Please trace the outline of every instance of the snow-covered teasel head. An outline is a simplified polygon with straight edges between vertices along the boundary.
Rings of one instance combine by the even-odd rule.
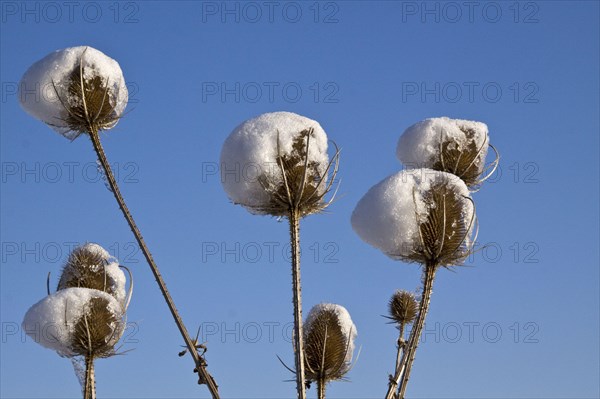
[[[498,154],[493,146],[489,144],[488,129],[487,125],[481,122],[440,117],[426,119],[407,128],[399,139],[396,152],[399,159],[408,169],[421,168],[428,168],[451,173],[458,176],[471,188],[475,188],[485,181],[494,171],[499,161]],[[489,165],[485,164],[488,148],[492,148],[496,154],[496,159]]]
[[[342,379],[351,368],[353,355],[355,346],[354,341],[357,335],[357,330],[348,312],[343,306],[329,303],[321,303],[313,307],[309,313],[304,328],[305,352],[305,375],[308,382],[326,383],[332,381]]]
[[[351,221],[354,230],[364,241],[377,248],[392,258],[410,262],[438,266],[460,265],[471,251],[474,241],[472,237],[476,224],[475,209],[466,184],[454,174],[426,169],[412,169],[399,172],[385,179],[371,188],[358,203],[352,215]]]
[[[25,73],[19,85],[20,102],[25,111],[50,126],[64,137],[73,140],[82,133],[89,133],[89,129],[106,130],[115,126],[122,115],[128,101],[128,92],[120,66],[114,59],[91,47],[79,46],[55,51],[33,64]]]
[[[81,287],[95,289],[105,292],[113,296],[123,307],[126,311],[131,294],[131,280],[130,283],[130,292],[126,293],[126,278],[117,260],[108,253],[104,248],[97,244],[93,243],[87,243],[76,248],[71,252],[67,261],[63,269],[58,283],[57,290],[73,287]]]
[[[98,290],[86,288],[66,288],[46,297],[31,307],[25,315],[22,325],[24,331],[37,343],[56,352],[63,357],[85,356],[100,357],[108,357],[115,354],[115,346],[121,337],[125,328],[124,313],[121,305],[113,296]]]
[[[274,112],[263,114],[244,122],[233,130],[224,143],[221,154],[221,180],[225,191],[232,201],[243,206],[252,213],[277,216],[286,216],[295,207],[302,217],[322,210],[330,204],[324,201],[324,197],[331,188],[337,168],[339,152],[337,151],[330,162],[327,152],[328,144],[326,134],[318,122],[303,116],[289,112]]]

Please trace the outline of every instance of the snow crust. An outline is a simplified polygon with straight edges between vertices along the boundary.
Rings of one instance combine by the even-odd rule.
[[[398,159],[408,168],[431,168],[440,158],[440,143],[450,141],[459,150],[464,149],[469,143],[474,142],[477,149],[482,148],[477,160],[484,160],[487,154],[487,145],[483,144],[488,142],[488,128],[486,124],[481,122],[457,119],[451,119],[447,117],[425,119],[407,128],[398,141],[396,152]],[[471,130],[475,133],[472,138],[468,138],[463,130]]]
[[[455,175],[430,169],[410,169],[401,171],[386,178],[374,186],[361,198],[353,212],[351,219],[352,227],[362,240],[380,250],[387,255],[395,259],[407,257],[420,242],[419,225],[426,220],[429,206],[425,200],[427,193],[435,183],[448,182],[458,194],[469,198],[469,190],[463,181]],[[473,210],[470,200],[464,199],[463,208],[464,217],[470,218]]]
[[[348,348],[345,361],[349,363],[351,362],[354,350],[354,341],[357,335],[357,330],[347,309],[341,305],[329,303],[321,303],[314,306],[310,311],[307,317],[305,325],[305,329],[310,329],[310,327],[314,322],[318,315],[325,311],[331,312],[335,314],[339,325],[348,343]]]
[[[115,108],[116,115],[121,116],[128,102],[128,92],[123,74],[118,62],[98,50],[88,46],[78,46],[55,51],[49,54],[35,63],[26,71],[19,84],[19,96],[21,106],[27,113],[51,126],[54,130],[68,138],[72,137],[70,130],[64,121],[68,114],[61,101],[72,104],[81,100],[69,95],[68,90],[70,75],[83,59],[83,77],[87,79],[99,76],[109,88],[107,94]],[[57,91],[60,98],[56,96]],[[53,84],[56,88],[56,93]]]
[[[309,128],[313,128],[314,132],[310,139],[308,157],[310,162],[317,163],[320,174],[324,176],[329,160],[327,149],[327,135],[318,122],[303,116],[289,112],[275,112],[263,114],[244,122],[235,128],[225,141],[221,154],[221,182],[226,193],[234,203],[244,205],[250,212],[261,214],[256,209],[268,205],[270,196],[258,178],[263,173],[268,180],[276,185],[283,184],[283,178],[277,162],[279,136],[279,146],[281,154],[289,155],[292,151],[292,144],[301,132]],[[323,191],[326,186],[324,181],[320,187]]]
[[[61,356],[70,357],[75,355],[71,346],[74,334],[74,329],[77,323],[86,313],[89,301],[94,298],[102,298],[108,301],[108,310],[118,318],[122,316],[122,308],[120,303],[112,296],[102,291],[85,288],[66,288],[46,297],[34,305],[27,311],[22,324],[23,330],[37,343],[47,348],[54,350]]]

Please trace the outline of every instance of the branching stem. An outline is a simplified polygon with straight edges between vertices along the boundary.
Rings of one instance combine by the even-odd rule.
[[[408,341],[404,348],[400,362],[397,357],[397,365],[395,375],[390,379],[386,399],[403,399],[410,374],[411,368],[414,361],[416,352],[425,320],[427,315],[432,292],[433,282],[437,266],[433,264],[425,264],[423,287],[419,308],[419,312],[414,324]],[[398,357],[400,354],[400,347],[398,350]]]

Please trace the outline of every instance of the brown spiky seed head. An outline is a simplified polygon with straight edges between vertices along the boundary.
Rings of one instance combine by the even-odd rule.
[[[36,62],[26,71],[19,85],[21,105],[26,112],[50,126],[60,134],[72,141],[82,133],[110,129],[115,125],[125,110],[128,99],[128,92],[122,71],[117,61],[98,50],[88,46],[76,46],[55,51]]]
[[[67,115],[64,122],[74,133],[90,133],[90,130],[100,131],[110,129],[116,125],[119,120],[120,116],[115,109],[116,105],[114,97],[109,94],[110,89],[105,78],[99,75],[86,76],[85,71],[82,78],[82,71],[85,66],[83,59],[73,70],[69,76],[67,94],[67,98],[61,100],[63,105],[66,109]]]
[[[319,212],[326,208],[332,200],[323,199],[336,182],[335,176],[338,170],[339,149],[331,158],[328,153],[328,141],[326,133],[317,121],[291,112],[269,112],[245,121],[234,129],[224,142],[221,154],[221,183],[231,201],[244,207],[253,214],[281,217],[289,216],[292,212],[300,217]]]
[[[74,327],[71,344],[74,355],[89,356],[96,358],[102,358],[109,357],[115,354],[115,346],[123,334],[125,326],[123,315],[115,308],[114,303],[106,298],[98,296],[99,297],[92,297],[86,305],[85,311],[83,315],[76,323]]]
[[[487,153],[487,135],[486,140],[483,144],[479,144],[476,138],[476,132],[473,128],[462,125],[459,125],[459,129],[463,133],[465,138],[464,143],[461,148],[454,140],[446,137],[442,137],[440,145],[440,157],[432,164],[431,169],[452,173],[460,177],[468,187],[472,188],[478,186],[481,182],[482,174],[485,168],[485,156]],[[485,145],[485,152],[483,147]]]
[[[259,175],[258,180],[265,190],[270,193],[270,199],[268,205],[260,209],[260,213],[266,213],[278,217],[289,215],[291,204],[297,204],[301,217],[324,210],[327,204],[324,200],[327,185],[326,181],[320,182],[328,177],[321,174],[322,166],[313,161],[306,162],[307,158],[307,137],[314,134],[311,128],[300,132],[294,139],[291,153],[281,155],[276,158],[277,164],[285,172],[285,180],[273,184],[266,175]]]
[[[347,311],[342,306],[331,304],[321,304],[314,307],[308,316],[304,331],[305,347],[305,377],[307,381],[312,382],[320,381],[326,383],[330,381],[342,379],[350,369],[356,331]]]
[[[113,258],[99,245],[92,243],[88,243],[74,249],[70,254],[68,259],[62,271],[58,285],[57,290],[74,287],[88,288],[106,292],[121,302],[124,298],[124,275],[119,269]]]
[[[412,254],[408,257],[409,261],[438,266],[454,266],[461,265],[470,253],[473,245],[472,236],[476,220],[474,205],[471,199],[459,191],[452,179],[442,179],[431,183],[430,189],[423,193],[423,200],[427,206],[427,212],[419,227],[420,241],[413,250]]]
[[[397,147],[397,155],[407,168],[428,168],[453,174],[461,178],[470,189],[477,188],[485,179],[484,174],[488,174],[488,170],[495,168],[498,158],[490,166],[485,164],[488,148],[494,148],[489,143],[488,126],[482,122],[443,117],[426,119],[407,128],[400,138]]]
[[[392,296],[389,302],[389,317],[402,327],[406,325],[410,325],[416,318],[418,310],[418,304],[413,293],[402,290],[397,290]]]

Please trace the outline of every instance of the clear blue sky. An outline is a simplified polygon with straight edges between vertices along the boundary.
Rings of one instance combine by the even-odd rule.
[[[357,326],[361,355],[347,382],[331,384],[328,393],[334,398],[376,398],[384,394],[395,356],[396,330],[381,317],[395,288],[418,289],[420,274],[417,266],[394,262],[358,239],[350,227],[350,215],[359,198],[374,184],[402,167],[395,157],[397,139],[406,127],[426,117],[445,116],[484,121],[489,125],[491,141],[502,152],[501,173],[474,195],[480,221],[480,241],[491,246],[455,272],[441,271],[435,285],[425,340],[418,353],[408,392],[414,398],[595,398],[599,397],[599,254],[598,250],[599,152],[599,2],[564,2],[428,2],[227,2],[29,2],[2,1],[1,28],[1,258],[1,396],[8,398],[74,398],[81,395],[69,361],[23,337],[19,327],[25,311],[44,296],[46,274],[51,271],[53,287],[73,242],[97,241],[134,270],[136,286],[130,312],[125,356],[97,361],[98,395],[107,398],[208,397],[208,390],[195,384],[191,360],[177,356],[182,340],[111,194],[98,179],[91,143],[83,136],[71,144],[20,109],[15,91],[18,80],[31,64],[55,49],[90,44],[119,61],[131,91],[130,111],[115,129],[103,135],[106,152],[118,171],[122,190],[190,330],[201,326],[209,348],[206,359],[226,398],[293,398],[295,386],[275,355],[293,365],[289,325],[292,320],[290,267],[286,253],[287,225],[270,218],[253,216],[228,202],[215,171],[224,139],[238,123],[264,112],[286,110],[317,119],[342,149],[340,197],[327,214],[309,217],[302,222],[304,310],[322,301],[344,304]]]

